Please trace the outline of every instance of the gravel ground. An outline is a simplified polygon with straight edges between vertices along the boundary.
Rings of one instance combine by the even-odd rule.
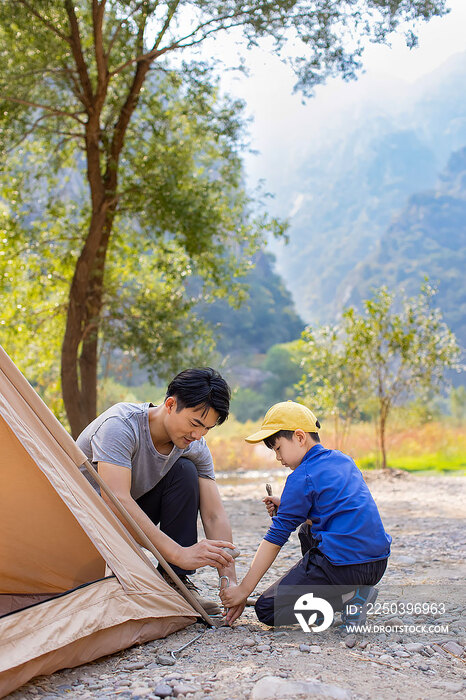
[[[429,700],[466,697],[466,603],[464,591],[465,569],[465,476],[421,476],[397,472],[386,475],[379,472],[368,472],[365,477],[377,502],[387,531],[393,536],[392,554],[387,572],[379,586],[379,614],[369,617],[372,631],[348,634],[335,625],[320,633],[305,633],[297,626],[273,631],[258,622],[252,608],[248,608],[233,628],[225,627],[205,631],[202,625],[196,624],[168,638],[133,648],[84,666],[35,679],[7,697],[17,698],[129,698],[189,697],[198,700],[205,699],[332,698],[339,700],[377,698]],[[268,518],[261,502],[265,480],[272,481],[275,494],[281,491],[281,478],[264,477],[260,481],[252,479],[220,480],[219,485],[232,522],[235,541],[242,553],[237,566],[240,576],[245,573],[258,543],[267,526]],[[259,585],[259,591],[288,569],[299,556],[298,540],[295,535],[283,549],[271,570]],[[215,572],[203,569],[194,578],[204,594],[215,595],[217,585]],[[169,651],[178,649],[202,632],[202,636],[178,654],[172,666],[165,665]],[[411,610],[407,604],[424,603],[424,608]]]

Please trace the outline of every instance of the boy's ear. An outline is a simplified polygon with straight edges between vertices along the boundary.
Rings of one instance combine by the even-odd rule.
[[[306,439],[306,432],[301,429],[297,429],[294,433],[300,445],[304,444],[304,443]]]

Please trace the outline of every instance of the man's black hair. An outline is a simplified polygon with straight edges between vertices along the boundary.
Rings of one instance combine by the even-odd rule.
[[[211,407],[220,415],[216,424],[221,425],[227,418],[229,414],[231,391],[227,383],[217,371],[209,367],[193,368],[184,370],[174,377],[167,388],[166,398],[172,396],[177,398],[177,413],[184,408],[202,406],[205,410],[205,414]]]
[[[270,449],[272,449],[277,439],[283,437],[288,440],[291,440],[293,436],[295,431],[291,430],[280,430],[268,437],[263,440],[264,444]],[[312,433],[308,433],[315,442],[320,443],[320,438],[319,434],[315,432],[310,432]],[[316,427],[319,428],[321,427],[319,422],[317,419],[316,423]]]

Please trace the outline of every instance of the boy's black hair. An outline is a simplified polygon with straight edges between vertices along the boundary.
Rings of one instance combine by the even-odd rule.
[[[183,409],[198,406],[205,408],[205,414],[211,407],[220,415],[216,424],[221,425],[227,418],[229,414],[231,391],[227,383],[217,371],[209,367],[193,368],[184,370],[174,377],[167,388],[166,398],[172,396],[177,398],[177,412]]]
[[[288,440],[291,440],[293,436],[295,431],[291,430],[280,430],[268,437],[263,440],[264,444],[270,449],[272,449],[277,439],[283,437]],[[315,432],[310,432],[312,433],[308,433],[315,442],[320,443],[320,438],[319,434]],[[321,427],[319,422],[317,419],[316,423],[316,427],[319,428]]]

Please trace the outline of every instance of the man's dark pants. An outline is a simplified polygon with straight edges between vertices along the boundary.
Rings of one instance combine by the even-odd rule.
[[[197,542],[197,519],[199,508],[199,479],[197,470],[193,462],[181,456],[173,465],[165,476],[160,480],[156,486],[137,500],[138,505],[145,512],[155,525],[159,525],[161,531],[183,547],[189,547]],[[185,570],[171,564],[174,571],[180,576],[194,573],[194,570]]]
[[[262,594],[256,603],[255,608],[258,619],[265,624],[273,626],[296,624],[296,619],[293,608],[296,601],[303,594],[312,592],[315,596],[329,601],[335,612],[342,609],[342,595],[353,590],[358,586],[373,586],[381,579],[387,565],[387,559],[367,563],[338,566],[334,565],[319,551],[308,524],[302,524],[298,532],[303,557],[299,562]]]

